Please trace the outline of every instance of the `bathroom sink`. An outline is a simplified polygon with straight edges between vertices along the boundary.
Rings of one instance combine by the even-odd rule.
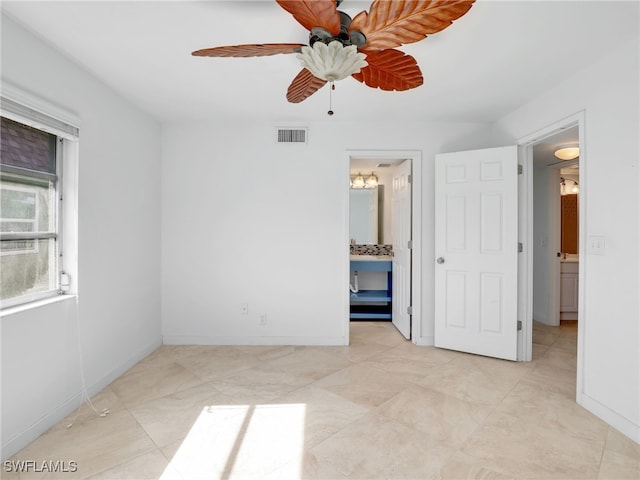
[[[388,255],[352,255],[354,254],[350,255],[350,261],[390,261],[392,260],[392,256]]]

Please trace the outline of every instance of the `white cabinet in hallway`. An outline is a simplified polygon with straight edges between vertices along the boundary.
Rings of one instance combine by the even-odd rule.
[[[576,320],[578,317],[578,284],[579,264],[575,261],[561,261],[560,298],[560,320]]]

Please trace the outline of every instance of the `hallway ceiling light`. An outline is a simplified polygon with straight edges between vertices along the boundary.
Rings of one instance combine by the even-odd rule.
[[[558,158],[562,160],[573,160],[579,156],[579,147],[576,145],[570,145],[566,146],[563,146],[555,150],[554,155]]]

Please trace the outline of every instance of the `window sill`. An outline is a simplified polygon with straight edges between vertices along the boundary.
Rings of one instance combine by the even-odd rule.
[[[78,295],[72,294],[66,294],[62,295],[58,295],[48,298],[6,308],[0,311],[0,318],[9,316],[37,308],[40,308],[52,304],[65,301],[76,301]]]

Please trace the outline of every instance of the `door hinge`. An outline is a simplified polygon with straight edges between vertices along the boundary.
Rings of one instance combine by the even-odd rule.
[[[407,248],[409,249],[413,249],[413,241],[411,240],[410,239],[407,243]]]
[[[522,326],[522,321],[518,320],[517,323],[517,330],[520,331],[521,331],[523,327]]]
[[[408,306],[407,309],[407,313],[408,315],[412,315],[412,306]]]
[[[410,173],[408,176],[408,183],[411,184],[412,182],[412,176]]]
[[[522,253],[523,251],[523,243],[519,242],[518,243],[518,253]]]
[[[518,175],[524,174],[523,173],[523,165],[519,164],[518,165]]]

